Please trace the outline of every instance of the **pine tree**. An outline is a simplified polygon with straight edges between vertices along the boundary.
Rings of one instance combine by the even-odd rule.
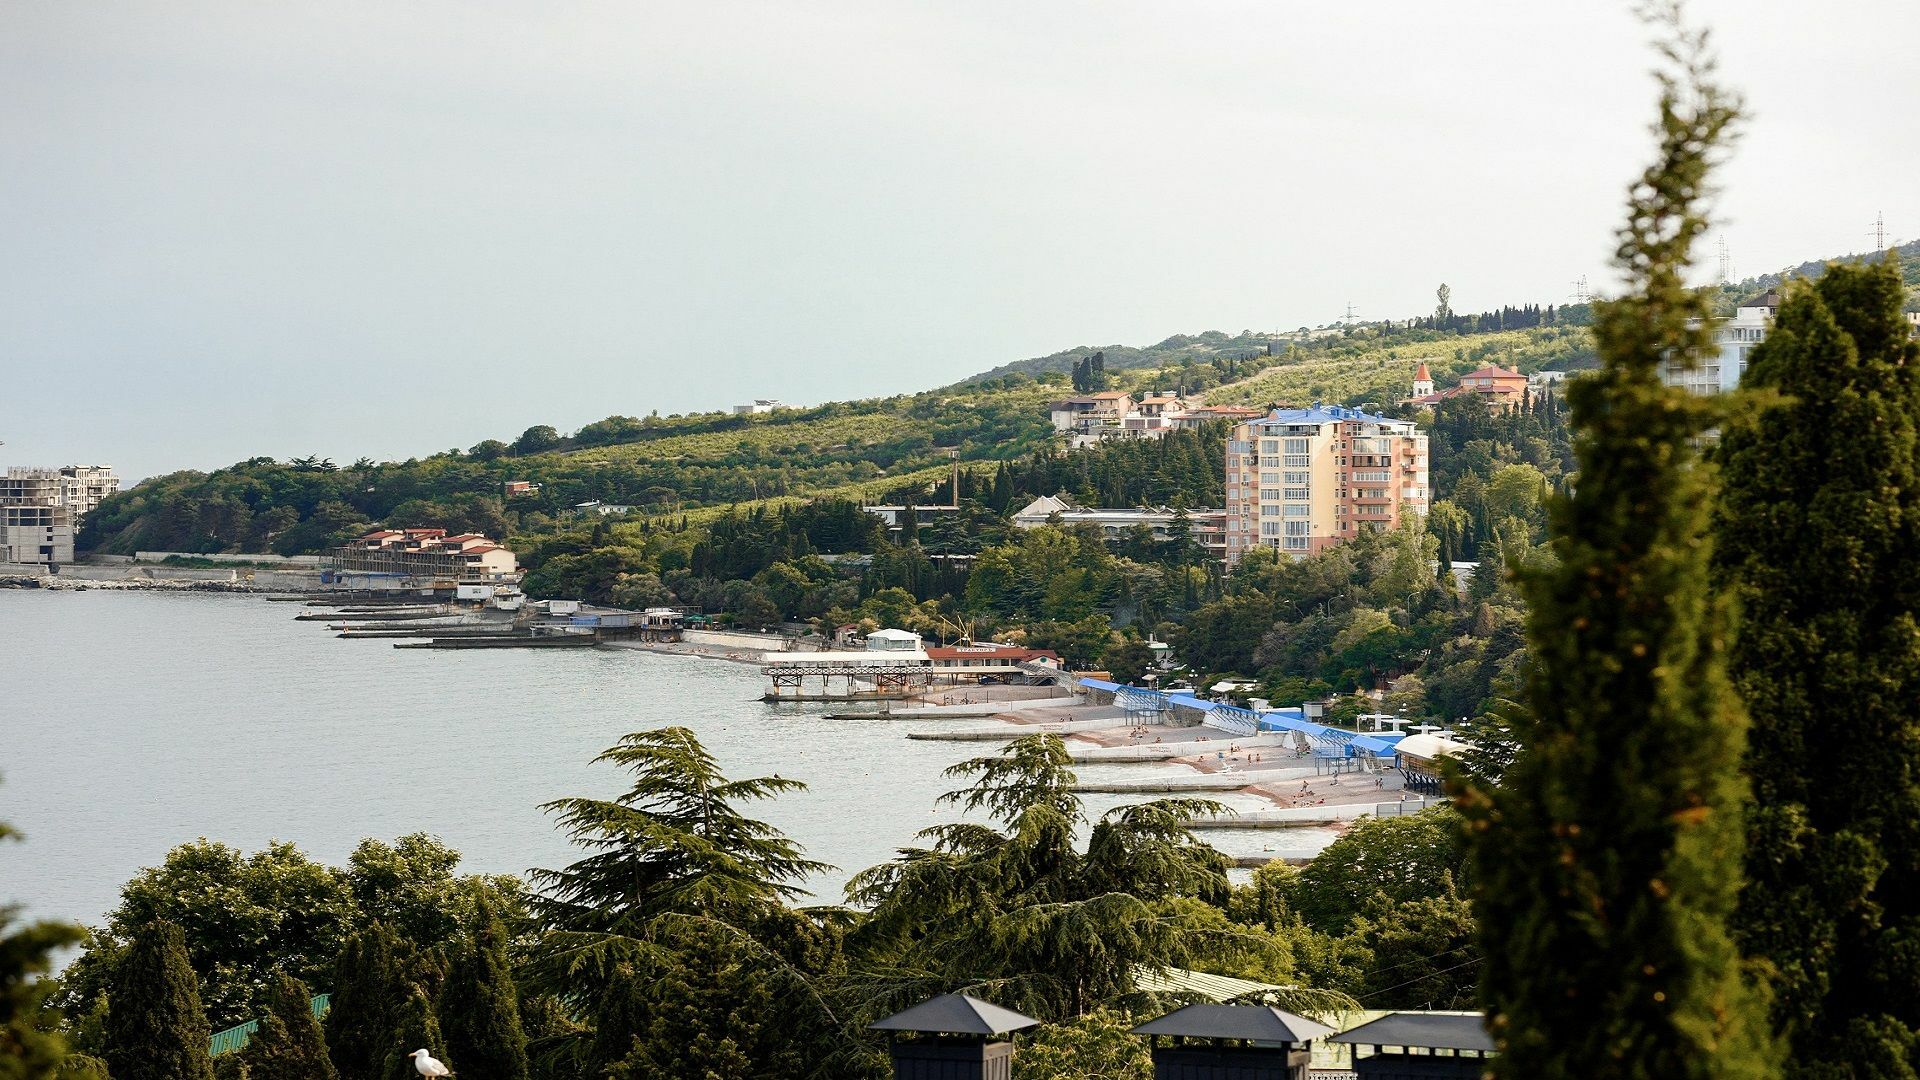
[[[528,1060],[517,995],[506,955],[507,930],[483,903],[470,941],[457,953],[449,969],[446,987],[440,1002],[440,1020],[448,1053],[472,1075],[505,1080],[528,1080]]]
[[[799,896],[799,881],[825,867],[805,858],[797,846],[775,828],[742,814],[738,804],[805,787],[778,777],[728,780],[691,731],[672,727],[630,734],[595,760],[620,764],[635,776],[630,791],[614,800],[569,797],[546,805],[586,856],[563,870],[535,870],[531,876],[544,887],[532,905],[546,926],[529,964],[529,988],[586,1005],[594,1027],[589,1048],[573,1051],[589,1058],[596,1071],[624,1058],[647,1023],[645,987],[683,965],[680,940],[716,933],[752,945],[743,954],[757,958],[756,979],[781,985],[786,999],[810,998],[806,964],[779,958],[805,934],[783,922],[785,902]],[[712,1033],[684,1032],[688,1040]]]
[[[338,1080],[338,1075],[330,1059],[322,1028],[312,1011],[312,992],[303,982],[283,972],[275,974],[267,999],[268,1012],[260,1018],[260,1027],[250,1039],[244,1051],[253,1080]]]
[[[402,968],[404,961],[402,945],[384,924],[374,923],[350,938],[336,964],[330,1010],[326,1019],[325,1038],[333,1064],[341,1077],[352,1079],[374,1076],[383,1068],[398,1021],[401,999],[408,989]]]
[[[1844,1061],[1856,1077],[1911,1077],[1920,1066],[1920,963],[1889,961],[1920,940],[1920,713],[1920,624],[1920,352],[1902,314],[1905,292],[1897,260],[1870,266],[1832,266],[1817,284],[1793,283],[1765,342],[1754,351],[1744,385],[1777,395],[1725,431],[1717,561],[1720,579],[1738,595],[1743,618],[1732,649],[1732,673],[1751,715],[1748,885],[1742,893],[1738,923],[1745,951],[1768,961],[1774,971],[1775,1019],[1793,1044],[1794,1075],[1814,1076]]]
[[[1504,1078],[1599,1076],[1669,1080],[1767,1076],[1772,1069],[1761,994],[1748,982],[1728,926],[1741,876],[1744,716],[1727,680],[1723,652],[1725,607],[1705,591],[1710,478],[1695,449],[1714,408],[1660,382],[1656,367],[1675,350],[1697,358],[1712,349],[1703,302],[1684,285],[1690,245],[1706,224],[1701,208],[1711,167],[1738,114],[1738,102],[1714,83],[1703,35],[1687,32],[1668,7],[1670,72],[1661,74],[1660,157],[1633,188],[1616,258],[1629,290],[1596,313],[1596,337],[1604,366],[1569,388],[1580,476],[1573,493],[1553,505],[1555,565],[1520,573],[1530,604],[1526,740],[1499,787],[1468,784],[1460,797],[1472,837],[1469,869],[1484,956],[1480,993],[1499,1048],[1492,1074]]]
[[[147,924],[130,942],[115,968],[105,1025],[106,1057],[115,1080],[211,1080],[210,1028],[200,1001],[198,982],[187,957],[184,935],[179,926],[165,921]]]
[[[426,989],[416,983],[409,983],[395,1015],[395,1024],[386,1041],[385,1065],[377,1075],[387,1080],[417,1080],[419,1075],[412,1055],[415,1050],[427,1049],[451,1071],[460,1067],[452,1055],[443,1049],[444,1041],[431,1000]]]

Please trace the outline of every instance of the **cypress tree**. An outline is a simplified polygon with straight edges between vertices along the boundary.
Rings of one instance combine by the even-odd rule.
[[[249,1041],[245,1053],[251,1075],[257,1080],[339,1080],[329,1056],[321,1025],[312,1013],[310,989],[298,979],[282,972],[275,975],[267,999],[268,1011],[261,1019],[259,1028]]]
[[[201,1003],[197,979],[188,960],[183,932],[177,924],[161,921],[147,924],[132,940],[116,966],[105,1024],[105,1056],[115,1080],[213,1080],[210,1047],[211,1031]]]
[[[1905,959],[1920,936],[1920,694],[1920,448],[1920,352],[1901,313],[1905,294],[1897,258],[1871,266],[1832,266],[1816,285],[1793,283],[1767,340],[1755,350],[1744,384],[1769,393],[1752,413],[1726,430],[1720,450],[1724,479],[1716,557],[1720,580],[1737,594],[1743,616],[1732,650],[1732,673],[1752,717],[1748,884],[1741,896],[1738,925],[1744,950],[1769,962],[1774,977],[1775,1021],[1793,1043],[1794,1075],[1815,1075],[1844,1061],[1858,1077],[1912,1077],[1920,1063],[1920,965]]]
[[[348,940],[336,964],[331,1007],[327,1017],[325,1037],[332,1061],[340,1076],[355,1079],[374,1076],[384,1066],[402,997],[407,988],[401,972],[400,944],[385,924],[374,923]]]
[[[1762,997],[1746,978],[1728,925],[1740,881],[1743,714],[1725,676],[1724,606],[1705,591],[1710,480],[1695,451],[1714,406],[1661,383],[1656,366],[1675,351],[1698,357],[1712,348],[1702,301],[1684,285],[1690,245],[1703,229],[1708,174],[1738,112],[1737,101],[1713,83],[1703,35],[1687,33],[1669,7],[1671,71],[1660,74],[1659,157],[1631,191],[1616,260],[1628,284],[1627,294],[1596,311],[1596,339],[1604,366],[1567,392],[1577,439],[1578,483],[1552,506],[1554,565],[1518,572],[1531,606],[1525,740],[1499,787],[1468,781],[1459,800],[1470,826],[1470,865],[1483,954],[1481,995],[1500,1054],[1490,1064],[1500,1078],[1599,1076],[1669,1080],[1766,1076],[1771,1068]]]
[[[448,1053],[473,1075],[503,1080],[528,1080],[528,1060],[517,995],[506,954],[507,931],[501,922],[483,902],[470,942],[457,953],[449,969],[445,991],[440,1002],[440,1019]]]
[[[385,1063],[380,1072],[365,1075],[384,1077],[388,1080],[417,1080],[419,1074],[411,1054],[418,1049],[427,1049],[450,1070],[458,1069],[457,1061],[442,1048],[444,1044],[433,1006],[426,990],[417,984],[409,984],[396,1012],[395,1024],[386,1041]]]

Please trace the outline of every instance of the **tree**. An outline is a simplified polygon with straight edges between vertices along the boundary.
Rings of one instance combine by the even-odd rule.
[[[1718,577],[1737,594],[1742,616],[1731,651],[1733,677],[1754,723],[1746,764],[1754,789],[1748,816],[1749,877],[1738,910],[1742,945],[1772,967],[1776,1020],[1793,1044],[1793,1075],[1817,1076],[1836,1062],[1848,1062],[1857,1077],[1911,1077],[1920,1061],[1920,966],[1888,960],[1920,937],[1920,717],[1911,704],[1920,697],[1920,448],[1920,353],[1902,313],[1905,289],[1896,257],[1873,266],[1832,265],[1816,284],[1792,284],[1766,341],[1754,351],[1743,385],[1771,396],[1726,429],[1720,449],[1723,477],[1716,552]]]
[[[776,1027],[792,1032],[823,1026],[810,973],[831,962],[836,949],[822,942],[820,929],[787,913],[784,903],[800,894],[799,881],[826,867],[805,858],[796,844],[772,827],[742,814],[738,804],[804,788],[796,781],[775,777],[729,780],[690,730],[670,727],[630,734],[594,760],[617,764],[633,775],[632,787],[618,799],[566,798],[545,805],[586,856],[564,869],[532,872],[541,889],[532,904],[544,929],[532,948],[527,981],[533,990],[577,1003],[591,1026],[562,1049],[582,1072],[600,1071],[628,1057],[650,1024],[649,994],[702,949],[729,948],[736,964],[727,972],[726,992],[735,996],[772,988],[785,1012]],[[676,1040],[725,1039],[725,1030],[686,1030],[671,1033]],[[723,1018],[725,1009],[700,1014]]]
[[[175,847],[159,867],[145,869],[121,888],[121,901],[63,978],[62,1004],[70,1014],[83,1015],[107,992],[115,957],[147,921],[163,920],[180,925],[210,1023],[222,1030],[260,1015],[274,974],[283,971],[311,986],[330,986],[335,962],[350,935],[370,921],[386,921],[417,947],[434,948],[464,932],[478,897],[487,897],[497,908],[518,911],[520,884],[511,877],[456,875],[460,855],[432,837],[417,833],[391,843],[363,840],[343,869],[315,862],[291,844],[275,843],[252,855],[205,839]]]
[[[1224,901],[1227,893],[1225,856],[1194,837],[1185,822],[1219,809],[1205,800],[1167,799],[1116,808],[1093,822],[1084,854],[1074,846],[1075,829],[1085,822],[1064,745],[1057,735],[1034,735],[1015,740],[997,755],[955,764],[946,775],[972,778],[973,784],[941,799],[997,823],[999,828],[972,822],[935,826],[920,833],[932,846],[903,849],[899,858],[856,875],[847,888],[850,900],[873,911],[855,937],[870,966],[868,976],[897,1004],[944,989],[991,983],[1001,1002],[1043,1018],[1078,1017],[1130,991],[1137,968],[1187,966],[1201,955],[1249,949],[1251,938],[1225,931],[1182,900]]]
[[[1708,176],[1738,112],[1737,101],[1714,83],[1703,37],[1680,27],[1677,10],[1666,8],[1671,68],[1660,75],[1659,157],[1631,191],[1616,260],[1629,285],[1624,297],[1599,306],[1594,321],[1603,366],[1567,390],[1577,441],[1579,484],[1552,506],[1554,564],[1521,573],[1529,602],[1528,740],[1498,787],[1468,784],[1460,801],[1472,829],[1468,869],[1485,958],[1481,986],[1490,1028],[1502,1052],[1492,1063],[1495,1076],[1759,1077],[1772,1068],[1762,998],[1745,975],[1727,923],[1739,885],[1744,718],[1724,673],[1725,606],[1706,593],[1708,474],[1697,462],[1697,440],[1714,419],[1712,405],[1661,383],[1656,369],[1669,355],[1702,356],[1712,347],[1703,300],[1685,286],[1690,245],[1703,229]]]
[[[511,445],[512,452],[516,455],[536,454],[555,449],[561,445],[562,438],[556,429],[548,425],[538,425],[527,428]]]
[[[418,1049],[427,1049],[450,1070],[458,1069],[458,1062],[447,1052],[441,1049],[444,1044],[433,1005],[425,988],[416,982],[408,982],[395,1014],[395,1025],[385,1042],[387,1049],[381,1071],[372,1075],[382,1077],[386,1080],[417,1080],[418,1072],[412,1053]]]
[[[331,1006],[326,1019],[326,1042],[338,1074],[345,1078],[374,1077],[383,1070],[394,1032],[398,1029],[401,998],[408,991],[403,972],[402,944],[385,924],[376,923],[350,937],[336,963]]]
[[[260,1027],[249,1039],[244,1053],[252,1080],[339,1080],[329,1055],[322,1028],[312,1011],[312,993],[307,985],[283,972],[275,976],[267,998],[268,1011],[260,1018]]]
[[[198,981],[188,961],[181,928],[170,922],[147,923],[131,940],[116,966],[105,1025],[106,1059],[116,1080],[211,1080],[210,1029],[198,995]]]
[[[1393,903],[1438,895],[1460,872],[1463,854],[1457,835],[1458,823],[1452,810],[1432,809],[1411,816],[1363,818],[1289,879],[1288,907],[1301,916],[1309,926],[1326,933],[1340,934],[1380,896]]]
[[[1152,1061],[1146,1040],[1130,1032],[1139,1021],[1123,1012],[1099,1008],[1073,1020],[1041,1026],[1025,1034],[1014,1060],[1014,1080],[1152,1080]]]
[[[42,921],[11,930],[17,908],[0,905],[0,1080],[42,1080],[52,1076],[68,1056],[65,1040],[54,1031],[56,1017],[46,1004],[53,985],[43,977],[50,971],[53,951],[80,941],[84,932],[77,926]],[[15,838],[18,833],[0,821],[0,842]]]
[[[1453,318],[1454,314],[1450,306],[1451,292],[1450,286],[1443,282],[1436,291],[1437,302],[1434,317],[1436,328],[1446,329]]]
[[[446,986],[439,1003],[440,1022],[448,1054],[470,1074],[504,1080],[528,1080],[528,1063],[517,995],[506,952],[508,930],[489,910],[483,910],[465,945],[450,963]]]

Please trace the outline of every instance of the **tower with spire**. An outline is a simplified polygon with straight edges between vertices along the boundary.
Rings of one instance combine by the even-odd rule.
[[[1412,398],[1419,399],[1432,395],[1435,391],[1428,367],[1424,360],[1419,363],[1413,378],[1412,389]]]

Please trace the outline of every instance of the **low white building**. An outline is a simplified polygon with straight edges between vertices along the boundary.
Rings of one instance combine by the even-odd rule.
[[[1114,508],[1093,508],[1081,506],[1062,493],[1037,498],[1013,515],[1012,522],[1016,528],[1030,529],[1051,523],[1057,514],[1061,526],[1087,524],[1099,528],[1106,539],[1116,541],[1124,538],[1137,525],[1147,526],[1156,541],[1168,541],[1180,510],[1166,507]],[[1224,558],[1226,550],[1226,513],[1223,509],[1199,508],[1185,511],[1193,538],[1213,557]]]
[[[750,403],[733,406],[732,411],[735,415],[750,415],[765,414],[791,407],[775,399],[757,399]]]

